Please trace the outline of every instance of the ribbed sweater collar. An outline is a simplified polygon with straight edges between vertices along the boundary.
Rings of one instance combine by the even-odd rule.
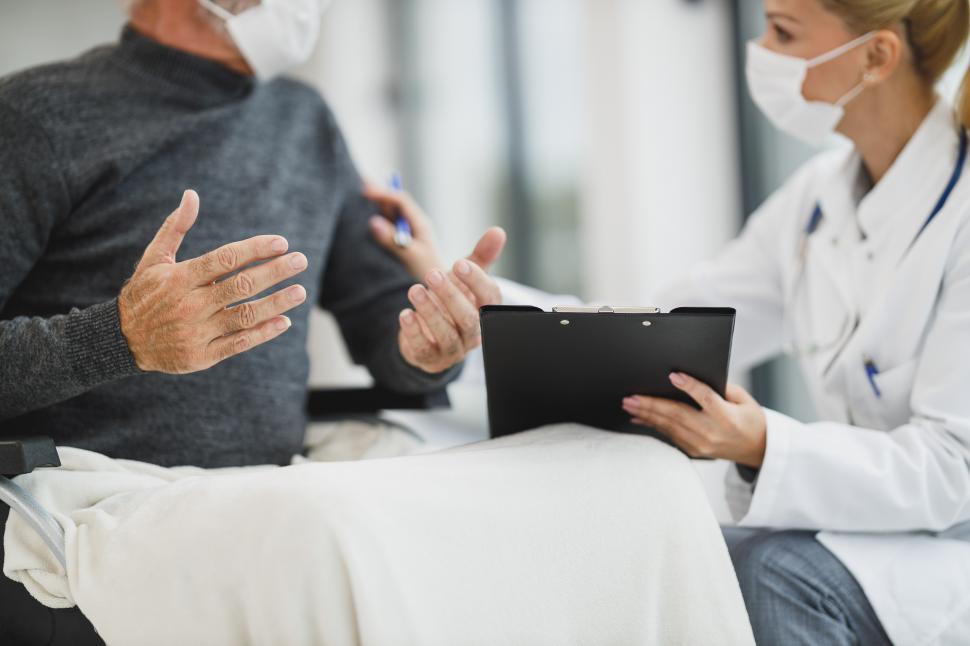
[[[160,43],[139,33],[130,25],[126,25],[122,32],[120,42],[114,53],[115,59],[123,66],[145,76],[158,79],[197,98],[203,104],[220,103],[242,98],[251,92],[256,82],[251,76],[238,73],[217,62]]]

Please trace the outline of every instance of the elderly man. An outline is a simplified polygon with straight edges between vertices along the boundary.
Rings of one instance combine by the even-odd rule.
[[[304,402],[308,374],[306,301],[318,303],[335,315],[354,359],[367,366],[377,382],[405,393],[440,388],[456,375],[465,352],[478,344],[477,305],[498,299],[498,288],[481,268],[497,256],[505,239],[501,231],[489,231],[460,272],[429,271],[422,287],[372,236],[374,204],[361,195],[361,183],[332,114],[315,91],[295,81],[271,77],[305,59],[313,49],[322,9],[318,0],[243,1],[143,0],[130,6],[130,20],[117,45],[98,48],[74,60],[32,69],[0,81],[0,385],[0,436],[43,434],[63,444],[157,464],[214,467],[287,462],[301,447],[305,426]],[[13,608],[5,598],[6,614],[26,623],[47,616]],[[23,643],[15,625],[0,626],[2,643]],[[62,626],[58,637],[80,645],[85,640]],[[180,194],[180,205],[165,218]]]

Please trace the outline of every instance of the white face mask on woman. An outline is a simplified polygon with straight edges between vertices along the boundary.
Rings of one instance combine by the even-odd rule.
[[[211,0],[198,0],[202,6],[223,20],[229,33],[240,52],[259,79],[266,80],[306,62],[312,54],[318,38],[322,15],[329,4],[329,0],[264,0],[259,4],[236,14],[231,13]]]
[[[804,99],[802,88],[809,69],[834,59],[871,39],[875,32],[870,32],[813,59],[803,59],[774,52],[754,41],[748,42],[746,73],[750,93],[754,102],[776,127],[810,144],[819,144],[834,131],[844,115],[844,106],[861,93],[869,76],[865,75],[862,81],[840,98],[835,104]]]

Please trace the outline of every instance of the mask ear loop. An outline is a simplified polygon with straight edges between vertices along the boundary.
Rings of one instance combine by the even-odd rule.
[[[227,22],[236,16],[223,7],[220,6],[211,0],[198,0],[200,5],[214,14],[218,17]]]
[[[876,35],[876,31],[871,31],[848,42],[832,50],[807,61],[807,67],[810,68],[823,64],[838,57],[854,48],[867,42]]]
[[[812,68],[830,61],[867,42],[876,35],[876,31],[871,31],[827,52],[812,59],[807,62],[807,68]],[[834,105],[841,108],[845,106],[860,94],[865,88],[866,84],[875,78],[870,72],[866,72],[863,77],[863,80],[839,99]]]
[[[874,80],[875,76],[871,72],[866,72],[863,77],[863,80],[852,89],[840,98],[835,104],[838,107],[843,107],[854,99],[865,90],[866,84]]]

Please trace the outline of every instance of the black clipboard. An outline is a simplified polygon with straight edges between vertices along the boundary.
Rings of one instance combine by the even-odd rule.
[[[723,396],[727,382],[735,317],[733,308],[678,308],[666,313],[617,313],[610,311],[583,313],[547,312],[535,307],[487,306],[480,309],[489,419],[491,437],[498,437],[551,424],[572,422],[612,431],[657,435],[652,429],[630,424],[630,417],[621,409],[622,399],[632,393],[669,398],[696,406],[693,401],[669,382],[669,372],[685,372],[706,383]]]

